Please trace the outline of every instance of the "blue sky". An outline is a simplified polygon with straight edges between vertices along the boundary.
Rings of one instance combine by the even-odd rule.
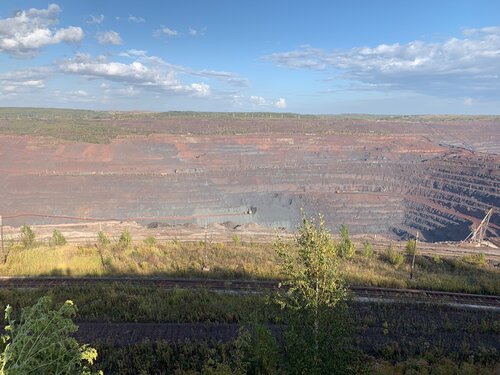
[[[500,114],[500,1],[465,1],[275,1],[193,0],[165,1],[63,0],[51,3],[46,1],[2,0],[0,4],[0,106],[30,106],[125,110],[267,111],[309,113],[362,113],[407,114],[433,113]]]

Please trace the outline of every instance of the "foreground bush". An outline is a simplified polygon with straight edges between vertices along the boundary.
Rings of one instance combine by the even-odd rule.
[[[383,256],[386,261],[396,267],[399,267],[404,261],[404,255],[400,252],[397,251],[393,249],[392,245],[389,245],[384,252]]]
[[[67,301],[57,310],[52,310],[50,297],[42,297],[33,307],[23,308],[18,324],[12,317],[12,307],[6,306],[6,318],[8,325],[4,328],[7,333],[3,341],[8,343],[0,358],[1,364],[0,375],[24,375],[28,374],[49,375],[92,375],[87,365],[91,365],[97,357],[97,351],[86,345],[80,345],[71,335],[77,331],[78,327],[73,323],[72,319],[76,314],[76,308],[72,301]]]

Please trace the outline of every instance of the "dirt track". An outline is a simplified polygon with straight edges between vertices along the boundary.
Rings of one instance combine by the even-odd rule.
[[[252,223],[240,225],[233,222],[217,223],[208,224],[206,228],[191,224],[166,225],[162,224],[153,224],[148,227],[134,222],[128,222],[107,221],[105,222],[93,222],[41,225],[32,226],[39,241],[48,241],[51,237],[54,229],[60,230],[69,242],[77,244],[96,243],[98,230],[103,230],[112,240],[118,240],[119,236],[125,229],[129,230],[135,240],[140,241],[149,236],[153,236],[159,241],[178,241],[195,242],[207,240],[208,244],[233,242],[233,235],[237,235],[241,242],[256,243],[269,243],[275,241],[278,234],[286,238],[292,238],[294,233],[274,228],[268,228]],[[418,249],[419,253],[432,256],[458,257],[483,252],[489,260],[500,264],[500,248],[484,246],[478,247],[472,244],[456,242],[442,243],[433,243],[419,242]],[[395,249],[402,250],[406,247],[406,241],[399,241],[380,234],[352,235],[353,240],[357,243],[358,248],[362,248],[362,243],[367,240],[372,243],[375,251],[382,252],[387,246],[392,245]],[[19,227],[4,226],[5,241],[7,242],[11,239],[17,240],[19,236]]]

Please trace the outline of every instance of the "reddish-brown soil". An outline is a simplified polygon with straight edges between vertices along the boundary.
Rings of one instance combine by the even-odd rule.
[[[230,220],[241,224],[256,223],[264,226],[293,228],[300,218],[300,209],[304,208],[307,214],[323,213],[332,230],[345,222],[354,233],[414,234],[418,229],[427,240],[463,239],[468,233],[470,225],[478,223],[488,208],[500,206],[500,124],[492,120],[435,119],[401,120],[363,120],[327,118],[305,119],[202,119],[177,117],[136,120],[101,120],[122,128],[140,129],[153,134],[118,137],[108,144],[93,144],[30,136],[0,135],[0,215],[9,216],[21,213],[31,213],[101,218],[135,219],[144,224],[154,221],[177,223],[190,221],[202,226],[208,223],[229,221],[224,215],[233,215]],[[5,218],[8,225],[50,222],[47,218]],[[490,236],[497,236],[500,220],[497,212],[492,219]]]

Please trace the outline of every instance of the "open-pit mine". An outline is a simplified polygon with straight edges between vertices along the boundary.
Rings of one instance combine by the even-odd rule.
[[[462,240],[477,226],[490,208],[494,209],[486,235],[494,240],[500,232],[500,117],[432,116],[379,117],[369,116],[310,116],[265,114],[133,113],[19,109],[0,112],[0,216],[9,217],[7,225],[57,223],[64,219],[18,215],[29,214],[124,220],[129,218],[144,224],[155,222],[175,224],[189,222],[201,225],[230,221],[239,224],[255,223],[263,226],[293,229],[300,219],[302,208],[307,215],[324,214],[328,226],[334,231],[344,222],[353,233],[377,233],[395,236],[415,235],[416,231],[427,241]]]

